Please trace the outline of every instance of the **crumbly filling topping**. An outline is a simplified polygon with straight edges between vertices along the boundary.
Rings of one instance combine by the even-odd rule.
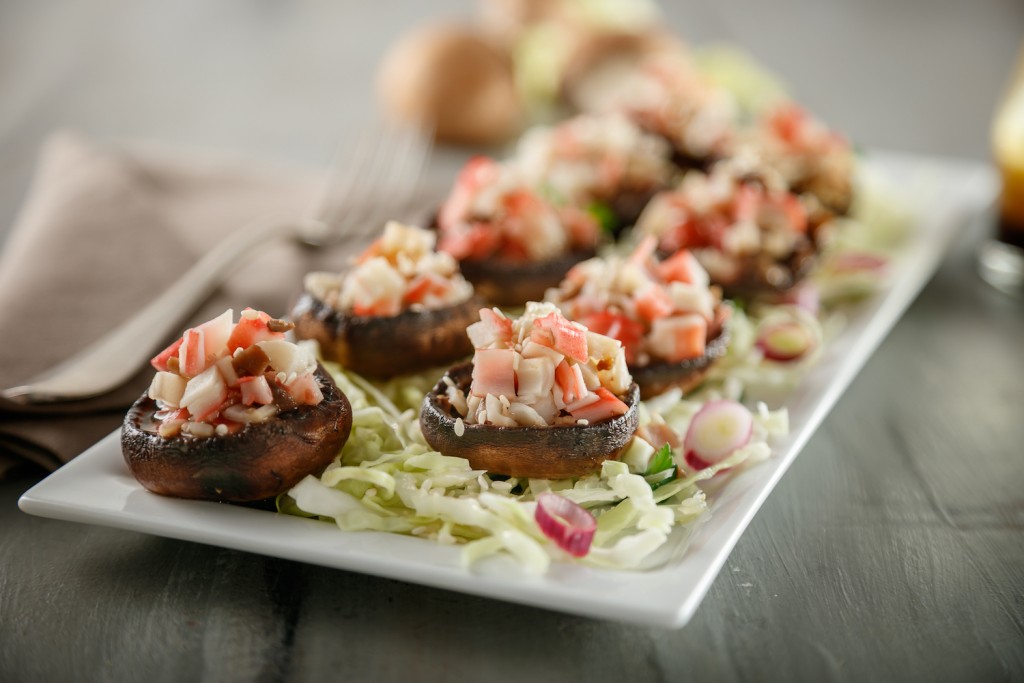
[[[555,206],[536,191],[513,162],[500,163],[485,157],[476,157],[468,162],[458,176],[450,194],[443,204],[438,216],[440,235],[439,250],[450,254],[457,260],[480,260],[492,257],[535,262],[553,259],[575,249],[592,248],[597,243],[598,223],[581,208],[569,205]]]
[[[604,421],[627,413],[628,407],[620,398],[632,383],[620,342],[608,336],[597,334],[565,318],[554,304],[530,302],[522,316],[514,321],[497,309],[481,309],[481,320],[466,329],[476,349],[473,361],[472,381],[466,392],[446,376],[448,401],[458,414],[461,426],[483,424],[507,427],[543,427],[557,425],[586,425]]]
[[[337,310],[361,316],[393,316],[407,310],[432,310],[453,306],[468,300],[473,294],[472,285],[460,274],[457,262],[449,253],[435,251],[436,234],[432,231],[391,221],[386,225],[383,235],[358,257],[355,267],[346,274],[316,272],[306,275],[305,286],[307,291]]]
[[[290,322],[273,319],[266,313],[246,308],[235,324],[231,308],[212,320],[185,331],[182,336],[154,358],[151,363],[157,371],[148,390],[148,396],[157,402],[158,409],[152,420],[152,429],[165,438],[182,434],[203,438],[234,433],[246,424],[264,422],[281,412],[303,405],[317,405],[324,399],[315,375],[318,363],[311,349],[285,340],[285,333],[293,327]]]
[[[661,251],[672,253],[681,249],[689,249],[717,283],[736,280],[745,258],[763,255],[778,262],[789,257],[800,244],[808,240],[808,208],[804,198],[775,186],[763,176],[753,177],[739,171],[737,163],[721,163],[714,166],[709,175],[699,171],[687,172],[678,188],[655,195],[637,221],[637,230],[644,234],[656,236]]]
[[[691,253],[683,249],[662,262],[654,256],[656,240],[648,236],[629,257],[594,258],[574,266],[557,288],[549,290],[545,298],[559,306],[566,316],[583,324],[590,330],[616,338],[623,344],[626,360],[630,365],[643,366],[655,361],[678,362],[704,355],[709,328],[715,318],[721,295],[719,289],[709,287],[709,275]]]
[[[522,136],[517,149],[516,162],[529,183],[549,193],[557,201],[585,206],[591,200],[609,200],[624,192],[649,190],[665,185],[671,177],[670,148],[663,138],[644,132],[620,112],[601,115],[580,115],[553,127],[534,127]]]
[[[643,128],[667,138],[680,151],[696,159],[725,156],[733,145],[739,118],[738,106],[728,92],[709,83],[685,56],[672,53],[660,53],[646,58],[629,76],[629,83],[620,89],[620,99],[615,105]]]

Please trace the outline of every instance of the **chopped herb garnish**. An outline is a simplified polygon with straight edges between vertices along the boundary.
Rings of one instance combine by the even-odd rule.
[[[669,445],[665,443],[652,457],[645,472],[644,477],[653,491],[665,484],[678,478],[678,469],[675,464],[672,455],[672,451]]]
[[[670,446],[666,443],[652,456],[644,475],[651,475],[665,470],[671,467],[675,467]]]
[[[615,213],[609,205],[603,202],[593,201],[587,207],[587,213],[597,221],[602,231],[608,235],[614,235],[619,226],[619,221]]]

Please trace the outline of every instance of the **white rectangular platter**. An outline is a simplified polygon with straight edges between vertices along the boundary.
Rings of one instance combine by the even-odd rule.
[[[713,494],[710,519],[698,528],[685,552],[656,569],[637,572],[603,570],[556,562],[545,576],[526,575],[511,561],[497,557],[469,570],[460,563],[460,549],[417,538],[374,532],[342,532],[331,524],[230,505],[165,498],[147,492],[130,475],[122,459],[118,432],[110,435],[22,495],[20,509],[34,515],[119,528],[354,571],[585,616],[673,628],[681,627],[690,619],[749,522],[847,386],[931,276],[959,229],[990,204],[997,188],[994,176],[984,164],[874,152],[865,163],[871,174],[885,178],[885,184],[914,214],[914,225],[906,245],[892,265],[894,275],[883,290],[851,311],[849,323],[787,402],[792,431],[773,443],[772,458],[735,474]]]

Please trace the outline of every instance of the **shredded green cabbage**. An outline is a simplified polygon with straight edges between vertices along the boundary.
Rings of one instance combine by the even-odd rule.
[[[759,412],[754,440],[717,466],[660,484],[655,490],[644,476],[656,449],[638,437],[629,443],[621,460],[607,460],[598,473],[576,479],[548,480],[507,478],[472,469],[465,459],[445,456],[430,449],[419,430],[418,410],[406,406],[418,406],[436,378],[426,374],[379,386],[333,363],[324,363],[353,406],[353,433],[340,454],[320,477],[308,476],[279,499],[279,511],[332,521],[345,531],[373,530],[412,535],[462,547],[462,560],[467,566],[500,552],[512,556],[529,572],[544,573],[552,562],[573,560],[543,534],[534,519],[536,494],[552,490],[588,509],[597,518],[597,531],[589,554],[574,562],[623,569],[638,568],[671,538],[674,529],[694,524],[707,514],[707,500],[697,484],[725,468],[764,458],[771,452],[765,440],[785,426],[785,412]],[[641,424],[660,418],[682,434],[701,405],[673,395],[643,405]],[[672,453],[676,465],[682,465],[682,453]],[[667,410],[652,413],[651,405],[661,408],[664,403]]]

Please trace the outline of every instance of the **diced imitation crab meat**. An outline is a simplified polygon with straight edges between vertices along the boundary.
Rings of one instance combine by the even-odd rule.
[[[533,187],[542,187],[570,204],[585,206],[590,202],[609,200],[622,192],[650,190],[666,183],[671,175],[670,146],[661,137],[644,132],[620,112],[598,115],[579,115],[553,127],[533,127],[522,136],[517,147],[516,158],[523,175]]]
[[[434,251],[437,235],[432,231],[391,221],[385,227],[384,233],[359,256],[353,269],[344,275],[320,272],[308,274],[304,283],[307,291],[334,308],[358,316],[394,316],[408,310],[433,310],[459,304],[472,297],[472,287],[459,272],[455,259],[450,254]]]
[[[556,304],[568,318],[579,321],[593,332],[615,338],[624,345],[625,358],[630,364],[643,365],[653,361],[678,362],[704,355],[709,329],[715,320],[720,294],[709,287],[708,274],[690,252],[681,251],[662,262],[655,255],[656,239],[648,235],[628,257],[595,258],[575,266],[557,288],[548,291],[546,298]]]
[[[170,437],[183,430],[195,436],[209,436],[217,433],[211,426],[263,421],[275,415],[280,408],[276,394],[285,396],[291,405],[315,405],[324,399],[316,379],[317,361],[310,350],[287,341],[284,334],[292,324],[272,318],[262,311],[244,309],[237,324],[233,322],[233,311],[229,310],[214,319],[185,331],[181,337],[152,359],[151,363],[157,371],[148,390],[148,396],[157,402],[158,409],[167,416],[159,427],[159,434]]]
[[[675,53],[660,52],[644,58],[632,72],[627,82],[619,88],[620,94],[615,103],[644,129],[658,134],[669,140],[678,151],[687,156],[700,159],[728,154],[734,141],[739,112],[733,97],[723,89],[715,86],[683,56]]]
[[[688,173],[677,188],[660,193],[650,201],[637,221],[636,229],[642,234],[656,237],[660,250],[671,253],[690,249],[688,256],[670,258],[660,266],[664,277],[694,283],[694,276],[688,274],[691,257],[699,261],[717,283],[729,282],[736,278],[743,258],[763,254],[777,260],[788,258],[799,247],[807,242],[810,225],[808,210],[803,199],[790,191],[779,176],[769,176],[772,181],[747,176],[741,164],[717,163],[708,174],[696,170]]]
[[[512,163],[501,163],[485,157],[475,157],[469,161],[457,177],[452,192],[442,205],[438,215],[439,238],[438,249],[458,260],[480,260],[491,257],[529,261],[542,261],[555,258],[574,249],[594,247],[598,236],[597,221],[577,208],[570,206],[555,206],[533,189]]]
[[[559,424],[591,424],[625,414],[629,407],[619,398],[632,382],[625,364],[622,345],[618,341],[589,331],[580,324],[569,321],[552,304],[528,303],[524,316],[512,322],[497,309],[482,309],[480,322],[470,326],[468,332],[476,347],[471,382],[467,392],[451,385],[448,391],[449,400],[466,424],[484,424],[534,427]]]

